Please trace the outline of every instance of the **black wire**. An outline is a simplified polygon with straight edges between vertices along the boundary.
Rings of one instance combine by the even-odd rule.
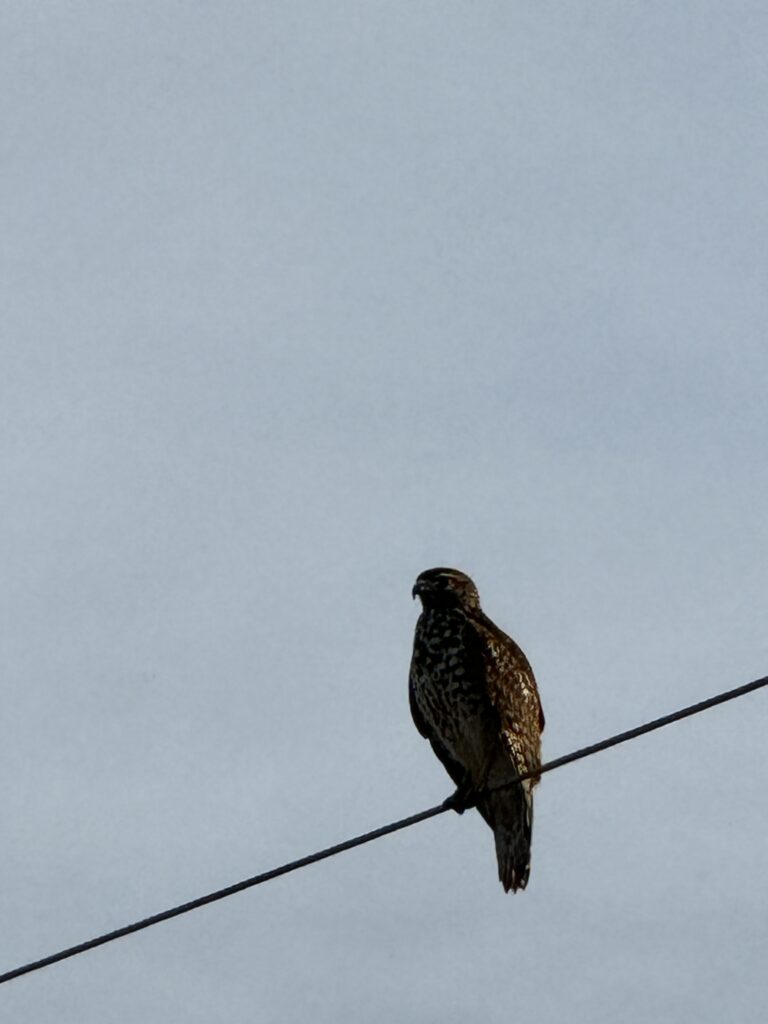
[[[421,822],[451,809],[449,803],[443,803],[389,824],[200,897],[11,970],[0,975],[1,984],[165,921],[304,867]],[[509,785],[550,771],[658,729],[768,685],[767,676],[646,723],[545,763],[538,771],[521,775]]]
[[[695,715],[713,707],[745,695],[768,685],[768,675],[746,684],[724,692],[621,733],[550,761],[543,765],[536,774],[540,775],[656,730],[683,719]],[[530,773],[524,776],[520,776],[520,780],[530,777],[535,773]]]

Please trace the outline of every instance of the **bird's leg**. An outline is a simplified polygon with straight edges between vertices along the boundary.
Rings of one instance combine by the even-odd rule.
[[[468,773],[457,788],[455,792],[444,801],[442,806],[448,809],[452,810],[461,815],[468,809],[475,806],[480,790],[475,786]]]
[[[443,802],[443,806],[454,811],[459,814],[463,814],[465,810],[476,806],[481,793],[486,789],[494,755],[493,749],[491,750],[482,766],[479,775],[466,770],[455,792]]]

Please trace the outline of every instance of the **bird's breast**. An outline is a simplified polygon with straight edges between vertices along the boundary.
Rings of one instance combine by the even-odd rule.
[[[482,714],[486,700],[477,658],[473,657],[473,639],[471,629],[462,616],[425,611],[420,618],[416,632],[411,673],[414,695],[423,717],[449,747],[453,747],[458,738],[465,735],[472,722]]]

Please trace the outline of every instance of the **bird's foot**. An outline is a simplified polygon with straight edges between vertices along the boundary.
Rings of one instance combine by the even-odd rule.
[[[475,806],[478,794],[474,787],[459,786],[454,793],[445,800],[442,805],[445,809],[454,811],[460,815],[466,810]]]

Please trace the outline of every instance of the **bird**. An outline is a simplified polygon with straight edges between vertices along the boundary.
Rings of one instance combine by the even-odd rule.
[[[533,792],[541,762],[541,736],[545,721],[533,671],[522,649],[482,611],[477,588],[470,576],[455,568],[437,567],[419,573],[411,593],[422,601],[422,610],[416,625],[409,679],[410,710],[417,730],[427,739],[458,789],[444,804],[459,813],[474,805],[494,832],[499,878],[506,892],[525,889],[529,879],[533,812]],[[518,776],[531,773],[531,778],[514,783]]]

